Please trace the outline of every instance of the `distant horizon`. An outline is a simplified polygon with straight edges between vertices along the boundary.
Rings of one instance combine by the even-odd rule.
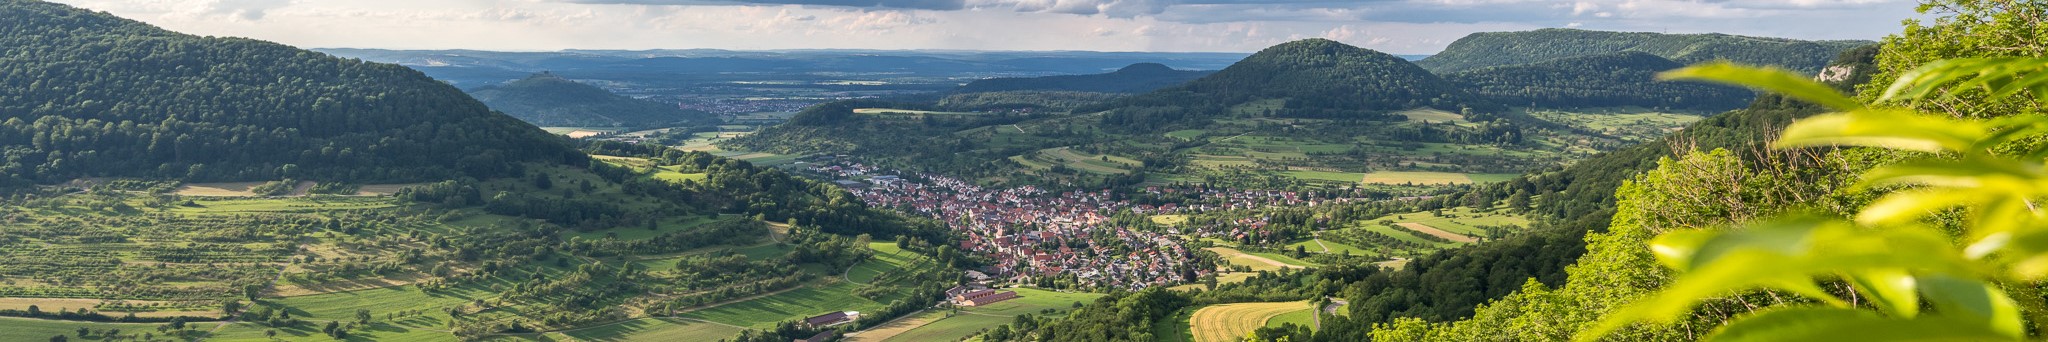
[[[818,48],[762,49],[737,49],[702,47],[684,48],[606,49],[569,48],[548,50],[498,50],[457,48],[435,49],[399,49],[364,47],[300,47],[312,50],[373,50],[396,51],[469,51],[507,53],[555,53],[589,51],[612,52],[647,52],[705,50],[735,52],[853,52],[865,51],[886,52],[927,52],[944,53],[948,52],[969,53],[1104,53],[1115,54],[1119,53],[1138,54],[1253,54],[1260,50],[1238,51],[1127,51],[1105,50],[1015,50],[981,49],[917,48],[889,49],[883,48]],[[1727,34],[1716,32],[1684,33],[1672,33],[1641,31],[1626,31],[1566,28],[1540,28],[1531,30],[1474,32],[1473,34],[1523,32],[1553,29],[1605,32],[1640,33],[1651,33],[1673,35],[1690,35]],[[1873,39],[1806,39],[1787,37],[1728,34],[1743,37],[1790,39],[1808,41],[1864,41],[1874,44],[1879,42]],[[1404,56],[1428,56],[1443,53],[1442,49],[1424,53],[1400,53],[1381,51],[1388,54]],[[1312,37],[1297,39],[1316,39]]]
[[[460,50],[507,52],[556,52],[574,50],[644,51],[653,50],[801,51],[806,50],[1244,53],[1285,42],[1308,38],[1325,38],[1394,55],[1428,55],[1471,33],[1566,28],[1604,31],[1691,34],[1713,33],[1808,40],[1875,40],[1900,31],[1898,21],[1918,17],[1910,0],[1806,0],[1800,1],[1734,0],[1708,3],[1680,0],[1585,0],[1566,3],[1524,0],[1398,0],[1359,2],[1280,0],[883,0],[863,1],[783,0],[468,0],[433,2],[390,0],[319,2],[287,0],[55,0],[190,34],[243,37],[319,49]]]

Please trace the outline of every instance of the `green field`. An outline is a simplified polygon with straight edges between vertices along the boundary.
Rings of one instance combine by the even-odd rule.
[[[1673,132],[1687,125],[1705,118],[1706,115],[1662,112],[1644,108],[1614,108],[1610,109],[1591,109],[1574,111],[1524,110],[1526,114],[1545,120],[1615,136],[1631,141],[1647,141]]]
[[[54,336],[65,336],[74,341],[86,340],[90,341],[107,340],[104,335],[100,335],[97,331],[117,328],[122,336],[138,336],[146,332],[161,338],[165,336],[154,329],[161,324],[123,323],[93,323],[32,319],[5,317],[0,318],[0,341],[47,341]],[[207,322],[188,323],[188,328],[195,331],[189,332],[197,336],[211,330],[221,323]],[[86,338],[79,338],[75,331],[81,327],[94,330],[93,336]]]
[[[571,232],[569,236],[585,239],[597,239],[614,238],[622,240],[642,240],[668,233],[687,230],[717,220],[703,216],[688,216],[680,218],[672,218],[659,221],[655,229],[647,229],[643,227],[621,227],[583,232]]]
[[[1279,327],[1287,323],[1313,328],[1317,327],[1315,320],[1315,308],[1304,308],[1300,310],[1283,313],[1267,320],[1266,326],[1271,327]]]
[[[414,286],[398,286],[266,300],[263,304],[280,306],[291,310],[295,317],[303,317],[310,320],[351,320],[357,309],[366,309],[376,316],[403,310],[420,310],[428,312],[436,312],[443,308],[463,306],[474,300],[496,297],[484,284],[473,284],[434,291],[423,291]]]
[[[856,265],[847,272],[846,277],[848,281],[860,284],[870,284],[879,277],[912,265],[923,267],[937,266],[923,260],[921,256],[914,253],[902,250],[892,242],[888,243],[874,242],[869,245],[876,253],[872,258]]]
[[[1189,219],[1187,215],[1156,215],[1149,217],[1149,220],[1157,224],[1172,226],[1186,223]]]
[[[1288,244],[1285,248],[1292,249],[1298,246],[1311,253],[1321,253],[1342,254],[1348,251],[1350,255],[1359,256],[1370,256],[1376,254],[1371,251],[1354,246],[1324,239],[1319,243],[1317,240],[1311,239]]]
[[[1364,174],[1363,182],[1379,184],[1419,184],[1428,185],[1451,184],[1470,184],[1474,182],[1468,175],[1460,173],[1428,172],[1381,171]]]
[[[1104,295],[1096,293],[1074,293],[1050,291],[1032,288],[1012,288],[1003,290],[1019,292],[1018,298],[978,307],[961,308],[962,313],[934,321],[895,336],[886,341],[952,341],[971,336],[979,331],[1014,321],[1015,316],[1026,314],[1037,314],[1047,309],[1062,310],[1070,310],[1075,302],[1087,304]]]
[[[680,317],[755,328],[770,328],[781,322],[836,311],[850,311],[873,312],[886,306],[886,301],[895,299],[885,297],[881,302],[854,295],[861,285],[848,282],[827,280],[821,285],[814,285],[750,300],[689,312]]]
[[[1423,108],[1398,112],[1398,114],[1408,117],[1409,120],[1414,121],[1443,122],[1454,122],[1462,124],[1467,123],[1463,115],[1435,109]]]
[[[955,341],[975,335],[984,329],[1014,322],[1014,316],[994,316],[969,313],[961,313],[948,317],[944,317],[938,320],[907,331],[885,340],[890,342]],[[945,311],[937,311],[933,314],[944,315]]]
[[[1281,174],[1300,179],[1328,181],[1348,183],[1359,183],[1367,175],[1363,173],[1341,172],[1316,171],[1285,171]]]
[[[882,108],[859,108],[852,111],[856,114],[883,115],[897,115],[912,116],[935,115],[983,115],[987,113],[971,112],[954,112],[932,111],[913,110]]]
[[[1526,226],[1531,222],[1525,217],[1499,210],[1488,212],[1478,212],[1468,207],[1458,207],[1438,212],[1419,212],[1390,215],[1368,220],[1370,222],[1388,221],[1421,223],[1436,228],[1457,233],[1472,235],[1483,235],[1484,231],[1476,226]]]
[[[1049,168],[1053,165],[1062,165],[1069,168],[1095,174],[1118,174],[1129,173],[1135,169],[1143,167],[1143,163],[1133,159],[1112,155],[1090,154],[1072,150],[1071,148],[1062,147],[1042,150],[1020,156],[1011,156],[1011,160],[1036,169]]]
[[[716,324],[676,319],[642,318],[617,323],[587,328],[566,331],[559,333],[580,341],[710,341],[730,338],[740,333],[742,329]]]
[[[684,173],[675,171],[675,167],[663,167],[661,171],[654,173],[653,176],[656,179],[673,182],[696,181],[702,181],[707,177],[707,173]]]

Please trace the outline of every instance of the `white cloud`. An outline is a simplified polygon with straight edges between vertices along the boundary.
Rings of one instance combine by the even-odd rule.
[[[1897,30],[1896,21],[1911,16],[1911,4],[1882,0],[1577,0],[1568,2],[1529,0],[761,0],[743,1],[803,4],[739,5],[739,0],[582,0],[606,3],[569,2],[565,0],[366,0],[332,1],[266,0],[57,0],[195,34],[252,37],[301,46],[430,49],[455,48],[513,50],[699,48],[756,49],[818,48],[1169,51],[1253,51],[1294,38],[1325,37],[1393,53],[1430,53],[1471,32],[1563,27],[1610,30],[1728,33],[1818,39],[1873,39]]]

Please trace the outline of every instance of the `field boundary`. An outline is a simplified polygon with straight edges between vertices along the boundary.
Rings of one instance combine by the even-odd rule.
[[[1454,233],[1433,227],[1422,223],[1410,222],[1396,223],[1397,226],[1413,231],[1427,234],[1456,242],[1469,243],[1475,242],[1478,240],[1467,236]]]

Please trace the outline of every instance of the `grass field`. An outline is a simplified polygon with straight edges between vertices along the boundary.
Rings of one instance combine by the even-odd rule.
[[[1306,301],[1289,302],[1220,304],[1201,308],[1193,313],[1189,321],[1194,340],[1200,342],[1231,342],[1239,340],[1249,332],[1268,325],[1269,320],[1286,313],[1308,310],[1311,304]]]
[[[1224,259],[1233,264],[1250,267],[1254,271],[1270,271],[1285,268],[1306,268],[1303,262],[1297,260],[1293,263],[1285,262],[1264,256],[1244,252],[1228,247],[1210,247],[1205,249],[1216,253]]]
[[[1398,114],[1408,117],[1409,121],[1445,122],[1468,123],[1462,115],[1441,110],[1425,108],[1398,112]]]
[[[1435,212],[1419,212],[1390,215],[1368,220],[1370,222],[1386,221],[1419,223],[1454,233],[1474,235],[1483,235],[1484,231],[1476,226],[1526,226],[1531,222],[1526,218],[1519,215],[1506,213],[1505,211],[1478,212],[1468,207],[1459,207],[1441,211],[1441,215]]]
[[[1025,161],[1018,161],[1027,165],[1043,165],[1048,168],[1054,164],[1063,165],[1069,168],[1095,174],[1120,174],[1132,172],[1131,170],[1143,166],[1143,162],[1119,156],[1090,154],[1074,151],[1070,148],[1063,147],[1042,150],[1019,157]]]
[[[860,284],[868,284],[882,276],[913,265],[921,267],[934,266],[922,259],[920,255],[902,250],[894,243],[870,242],[869,247],[875,251],[874,257],[856,265],[847,272],[846,277],[848,281]]]
[[[1307,305],[1296,311],[1287,312],[1275,316],[1267,320],[1266,326],[1273,327],[1279,327],[1285,324],[1289,323],[1314,329],[1318,327],[1315,321],[1315,309],[1311,307],[1313,305]]]
[[[561,332],[561,334],[582,341],[712,341],[730,338],[740,333],[742,329],[716,324],[676,319],[643,318],[611,324]]]
[[[1095,293],[1074,293],[1050,291],[1032,288],[1011,288],[1006,290],[1019,292],[1018,298],[978,307],[961,308],[962,313],[948,317],[943,317],[944,311],[933,310],[942,316],[937,319],[895,335],[886,341],[953,341],[970,336],[981,330],[1012,322],[1017,315],[1036,314],[1046,309],[1071,310],[1073,303],[1089,303],[1104,295]]]
[[[1475,238],[1461,234],[1454,233],[1433,227],[1425,224],[1412,222],[1403,222],[1401,223],[1395,223],[1398,227],[1448,240],[1455,242],[1465,243],[1476,242]]]
[[[1149,220],[1157,224],[1173,226],[1185,223],[1189,220],[1187,215],[1155,215],[1148,218]]]
[[[856,114],[885,115],[904,115],[911,116],[934,115],[983,115],[986,113],[970,112],[953,112],[931,111],[911,110],[884,108],[859,108],[852,111]]]
[[[702,181],[707,177],[707,173],[684,173],[676,171],[674,167],[663,167],[661,171],[654,173],[653,176],[656,179],[673,182],[694,181]]]
[[[841,341],[854,342],[868,342],[885,341],[894,339],[898,336],[937,321],[947,318],[952,312],[948,310],[932,310],[928,309],[923,311],[901,317],[897,319],[859,332],[855,335],[847,337]]]
[[[1256,274],[1251,272],[1231,272],[1227,273],[1223,273],[1217,276],[1218,285],[1242,282]],[[1169,288],[1171,290],[1186,291],[1198,289],[1206,290],[1205,284],[1193,283],[1174,286]]]
[[[842,281],[827,281],[811,286],[745,301],[694,311],[680,316],[687,318],[754,328],[772,328],[776,323],[836,311],[850,311],[873,312],[886,306],[885,302],[893,298],[885,298],[883,303],[853,295],[860,285]]]
[[[582,138],[601,134],[622,132],[625,128],[609,127],[540,127],[545,131],[551,134],[561,135],[565,135],[571,138]]]
[[[1566,125],[1600,132],[1632,141],[1645,141],[1667,134],[1704,118],[1703,115],[1661,112],[1643,108],[1616,108],[1603,110],[1563,111],[1535,110],[1525,111],[1531,116]]]
[[[472,300],[496,297],[484,284],[477,283],[428,292],[413,286],[399,286],[266,300],[265,304],[281,306],[290,309],[295,317],[303,317],[310,320],[350,320],[358,309],[366,309],[376,315],[406,310],[420,310],[433,313],[443,308],[464,306]]]
[[[586,239],[603,239],[609,237],[624,240],[639,240],[652,238],[658,235],[687,230],[716,220],[703,216],[693,216],[660,220],[655,229],[649,230],[642,226],[620,227],[582,232],[571,232],[568,236]]]
[[[1319,241],[1313,239],[1292,243],[1285,247],[1291,249],[1299,246],[1311,253],[1319,253],[1342,254],[1348,251],[1350,255],[1359,256],[1367,256],[1375,254],[1368,250],[1347,244],[1326,240]]]
[[[1367,175],[1363,173],[1320,171],[1300,171],[1285,171],[1281,174],[1294,178],[1308,180],[1314,180],[1338,182],[1349,183],[1358,183]]]
[[[1385,171],[1377,171],[1364,175],[1362,182],[1380,184],[1408,184],[1431,185],[1458,184],[1471,184],[1474,180],[1465,174],[1459,173],[1431,172]]]
[[[147,332],[163,337],[154,329],[161,324],[121,323],[92,323],[0,317],[0,341],[47,341],[54,336],[65,336],[74,341],[92,341],[107,340],[104,336],[96,334],[86,338],[80,338],[75,331],[81,327],[95,330],[120,329],[122,336],[137,335]],[[212,322],[188,323],[188,329],[194,330],[195,336],[202,335],[221,323]]]
[[[1015,321],[1014,316],[1001,316],[974,314],[965,312],[948,317],[943,316],[947,312],[934,310],[934,313],[941,315],[939,319],[900,333],[882,341],[898,342],[955,341],[975,335],[982,330],[1009,323]]]
[[[1187,130],[1179,130],[1166,133],[1165,135],[1172,138],[1188,140],[1195,139],[1208,132],[1206,130],[1192,129]]]

